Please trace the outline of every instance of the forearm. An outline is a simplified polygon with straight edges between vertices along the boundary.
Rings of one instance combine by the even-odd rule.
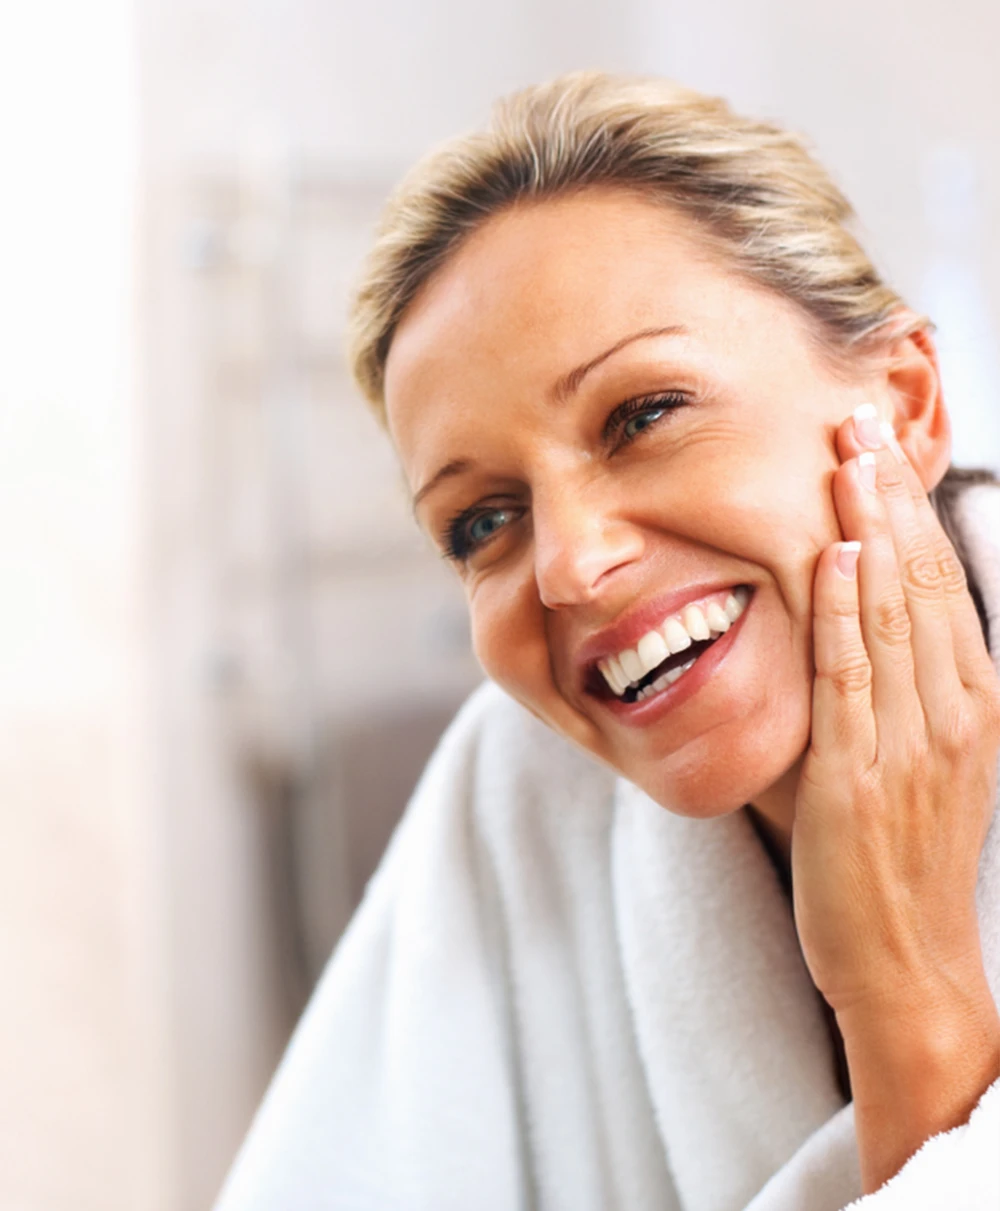
[[[863,1193],[872,1193],[894,1175],[929,1137],[965,1123],[985,1090],[1000,1076],[1000,1018],[983,974],[946,994],[923,992],[898,1003],[866,1006],[838,1015],[850,1071]]]

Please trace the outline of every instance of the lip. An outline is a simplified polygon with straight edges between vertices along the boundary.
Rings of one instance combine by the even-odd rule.
[[[640,639],[651,630],[657,629],[669,616],[678,612],[688,604],[714,593],[735,587],[742,582],[726,580],[696,583],[656,594],[611,625],[596,633],[582,646],[577,656],[577,667],[581,684],[585,683],[598,660],[615,655],[627,648],[634,648]]]
[[[752,591],[744,611],[733,625],[707,649],[690,670],[663,691],[651,698],[628,704],[615,697],[596,699],[615,716],[618,721],[628,726],[647,726],[656,722],[696,693],[719,668],[732,650],[745,619],[751,611],[756,593]]]

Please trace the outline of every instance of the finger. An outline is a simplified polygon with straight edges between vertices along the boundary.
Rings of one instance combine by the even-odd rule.
[[[947,601],[932,537],[925,520],[920,514],[903,468],[887,447],[873,452],[877,476],[877,491],[895,548],[898,571],[910,624],[910,641],[916,689],[927,726],[932,735],[941,735],[967,707],[968,695],[959,673]]]
[[[912,644],[912,625],[897,558],[897,551],[884,501],[874,487],[867,487],[861,476],[865,471],[876,472],[873,452],[866,452],[838,469],[833,482],[834,498],[844,537],[862,542],[858,573],[861,632],[873,671],[872,700],[879,742],[887,747],[898,747],[914,735],[926,735],[925,717],[917,687],[915,654]]]
[[[901,448],[897,470],[909,489],[918,521],[926,537],[932,561],[936,567],[951,639],[953,657],[959,682],[968,689],[973,690],[994,686],[996,676],[975,605],[970,594],[965,570],[951,541],[945,531],[916,472]]]
[[[883,438],[896,458],[900,473],[911,495],[919,527],[930,550],[929,559],[936,565],[948,630],[939,632],[934,646],[939,651],[950,635],[952,657],[959,682],[967,688],[991,694],[995,693],[996,675],[974,603],[969,592],[964,568],[933,507],[921,480],[887,422],[881,422],[881,434],[875,422],[876,415],[873,405],[860,406],[838,429],[836,439],[837,451],[845,461],[866,449],[878,449],[879,436]]]
[[[835,444],[839,461],[846,462],[869,449],[879,449],[884,443],[884,436],[881,432],[878,411],[872,403],[863,403],[844,419],[835,433]]]
[[[811,745],[814,755],[834,773],[867,769],[876,760],[877,740],[871,693],[872,670],[862,633],[859,611],[857,560],[860,543],[856,542],[834,543],[822,552],[815,571],[813,597],[813,640],[815,671],[813,686]]]

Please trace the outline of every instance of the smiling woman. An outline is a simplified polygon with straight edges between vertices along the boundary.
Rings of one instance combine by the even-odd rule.
[[[413,494],[415,516],[465,587],[476,653],[492,684],[476,694],[445,737],[291,1050],[221,1205],[226,1208],[336,1206],[838,1209],[862,1193],[873,1208],[959,1205],[986,1210],[1000,1196],[990,1140],[1000,1128],[1000,843],[994,820],[1000,689],[987,646],[1000,609],[1000,489],[989,474],[950,469],[950,430],[929,323],[882,281],[847,226],[852,210],[797,137],[671,83],[582,73],[521,93],[498,106],[490,129],[448,145],[418,166],[390,202],[354,308],[355,377],[387,428]]]

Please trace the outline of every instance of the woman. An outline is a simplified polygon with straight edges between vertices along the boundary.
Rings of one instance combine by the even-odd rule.
[[[832,1211],[865,1194],[864,1207],[993,1207],[1000,1194],[1000,842],[995,824],[1000,685],[986,645],[1000,620],[1000,486],[949,468],[950,433],[930,326],[884,284],[848,229],[849,205],[794,135],[732,114],[724,103],[665,82],[574,74],[503,102],[488,129],[428,156],[391,200],[355,306],[355,376],[390,431],[420,523],[464,582],[477,655],[493,684],[476,693],[445,737],[297,1035],[220,1205],[227,1211],[252,1207],[805,1208]]]

